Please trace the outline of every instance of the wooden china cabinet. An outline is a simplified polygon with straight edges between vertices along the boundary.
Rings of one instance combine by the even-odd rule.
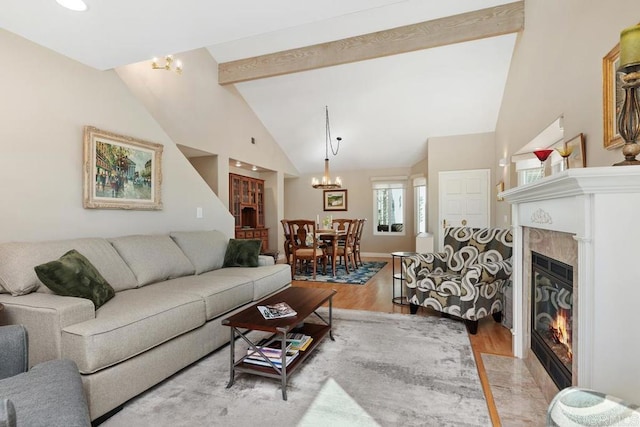
[[[264,180],[249,177],[230,173],[229,176],[229,197],[230,195],[229,207],[230,211],[234,217],[235,223],[235,235],[236,239],[258,239],[262,240],[262,251],[266,251],[269,247],[268,234],[268,228],[265,228],[264,195]]]

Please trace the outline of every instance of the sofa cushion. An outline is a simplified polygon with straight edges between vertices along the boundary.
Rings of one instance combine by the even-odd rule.
[[[154,284],[152,288],[169,293],[178,291],[195,295],[202,299],[205,304],[206,319],[210,320],[252,301],[254,292],[254,285],[251,279],[245,275],[231,275],[223,276],[212,274],[219,270],[215,270],[200,275],[183,277]]]
[[[170,233],[171,237],[191,262],[195,268],[195,274],[199,274],[216,269],[221,268],[223,264],[228,241],[229,240],[221,231],[196,231],[192,232],[174,232]]]
[[[105,279],[117,291],[133,288],[137,286],[136,278],[125,262],[106,239],[98,238],[85,238],[79,239],[42,242],[12,242],[0,244],[0,283],[5,290],[15,296],[29,293],[37,289],[39,292],[52,293],[48,288],[42,285],[34,270],[35,266],[58,258],[71,249],[75,249],[84,255],[96,268]]]
[[[289,264],[274,264],[267,266],[262,266],[258,268],[239,267],[233,268],[224,268],[207,273],[207,275],[218,278],[216,280],[226,276],[242,276],[253,282],[253,300],[256,301],[280,289],[282,289],[291,283],[291,270]]]
[[[62,357],[71,359],[76,362],[81,373],[88,374],[121,362],[204,324],[205,320],[205,303],[199,296],[184,292],[167,292],[151,286],[117,293],[111,301],[96,311],[96,318],[65,327],[62,332]]]
[[[223,267],[258,267],[259,263],[259,255],[262,241],[258,239],[230,239],[228,243],[224,258],[224,262]]]
[[[96,310],[114,296],[115,291],[90,262],[81,254],[75,250],[71,250],[58,259],[35,267],[36,274],[41,281],[56,294],[64,296],[68,296],[79,297],[89,299],[93,302]]]
[[[131,235],[110,239],[111,243],[133,272],[140,287],[145,285],[173,278],[194,274],[195,268],[169,235]]]

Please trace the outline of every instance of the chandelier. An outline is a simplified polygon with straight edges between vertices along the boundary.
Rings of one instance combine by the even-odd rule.
[[[312,187],[318,189],[336,189],[341,188],[342,184],[340,177],[336,177],[335,181],[332,182],[329,171],[329,147],[331,147],[331,151],[334,156],[337,156],[342,138],[337,136],[337,145],[335,151],[331,139],[329,120],[328,107],[325,105],[326,119],[325,148],[324,170],[324,174],[320,182],[316,177],[312,178]]]
[[[178,74],[182,74],[182,64],[180,60],[175,60],[173,55],[167,55],[164,59],[165,63],[161,65],[158,61],[158,58],[153,58],[151,65],[152,69],[166,70],[169,71],[173,70]]]

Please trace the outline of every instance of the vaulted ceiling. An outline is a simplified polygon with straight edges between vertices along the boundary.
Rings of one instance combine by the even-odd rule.
[[[325,152],[325,105],[329,107],[332,137],[343,137],[339,155],[331,158],[332,170],[404,167],[412,165],[426,156],[426,141],[431,137],[494,131],[514,47],[518,22],[522,25],[522,4],[505,12],[498,8],[475,14],[471,12],[507,4],[505,0],[326,0],[322,2],[302,2],[295,0],[86,0],[88,11],[80,13],[63,9],[53,0],[4,0],[0,5],[0,26],[69,57],[101,70],[147,60],[153,57],[205,47],[220,65],[220,79],[234,85],[302,174],[320,172]],[[291,72],[273,76],[273,63],[287,65]],[[507,14],[521,15],[510,20],[511,26],[505,32],[503,20]],[[189,64],[185,64],[183,78],[189,78]],[[383,31],[368,38],[352,38]],[[254,74],[237,74],[244,69]],[[426,22],[426,26],[406,27]],[[314,49],[298,49],[316,45]],[[399,32],[387,31],[399,27]]]

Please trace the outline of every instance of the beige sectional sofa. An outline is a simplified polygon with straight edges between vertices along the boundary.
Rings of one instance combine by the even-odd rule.
[[[92,238],[32,243],[0,243],[0,301],[5,307],[0,313],[0,324],[24,324],[28,330],[30,346],[29,366],[51,359],[68,358],[76,363],[82,376],[92,419],[99,417],[228,342],[230,334],[228,328],[221,325],[221,321],[226,315],[291,285],[290,267],[285,264],[275,264],[271,257],[260,257],[260,267],[223,267],[228,240],[223,233],[216,231],[174,232],[167,235],[135,235],[109,239]],[[34,271],[35,266],[57,259],[72,248],[87,258],[116,292],[115,296],[97,310],[89,299],[55,295],[40,282]]]

